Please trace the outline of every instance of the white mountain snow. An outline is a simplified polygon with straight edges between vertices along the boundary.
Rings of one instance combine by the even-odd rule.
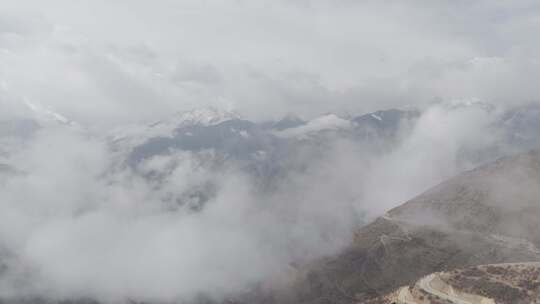
[[[111,141],[118,143],[122,142],[122,146],[132,147],[142,143],[151,138],[158,137],[171,137],[176,129],[184,127],[197,125],[206,126],[216,125],[226,121],[237,119],[241,119],[240,115],[233,111],[224,110],[213,107],[203,107],[188,111],[180,112],[166,119],[147,125],[132,125],[124,126],[114,129],[109,137]]]
[[[305,124],[298,127],[286,129],[281,131],[275,131],[274,134],[279,137],[284,138],[304,137],[316,132],[327,130],[331,130],[348,129],[354,125],[348,120],[340,117],[334,114],[330,113],[318,117],[309,121]]]
[[[31,118],[35,120],[40,124],[44,125],[57,124],[69,126],[77,128],[81,128],[80,124],[74,121],[69,119],[65,116],[59,113],[54,111],[51,109],[39,104],[30,102],[25,100],[24,103],[26,107],[30,110],[31,114]]]

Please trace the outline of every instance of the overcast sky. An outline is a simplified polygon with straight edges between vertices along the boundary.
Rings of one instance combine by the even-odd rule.
[[[423,105],[438,101],[471,99],[494,103],[518,103],[536,101],[540,89],[536,82],[540,75],[540,43],[537,38],[540,28],[540,2],[532,0],[499,1],[384,1],[312,0],[153,0],[3,0],[0,4],[0,103],[28,102],[44,106],[83,123],[117,124],[132,121],[158,119],[171,112],[207,105],[233,109],[252,119],[266,119],[292,112],[308,117],[325,112],[354,113],[405,105]]]

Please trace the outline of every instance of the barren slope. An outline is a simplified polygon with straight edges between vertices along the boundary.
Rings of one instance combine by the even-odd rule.
[[[537,228],[540,211],[540,155],[537,151],[515,157],[506,158],[458,176],[432,189],[388,213],[357,232],[353,244],[341,254],[315,263],[299,278],[292,294],[279,302],[314,303],[351,303],[367,300],[390,292],[400,286],[407,285],[430,273],[472,265],[509,262],[540,261],[540,232]]]

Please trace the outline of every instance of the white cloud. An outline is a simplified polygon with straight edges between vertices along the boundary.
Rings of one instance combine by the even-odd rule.
[[[144,119],[155,119],[171,111],[189,109],[199,105],[233,106],[249,117],[266,118],[294,111],[310,116],[329,111],[366,111],[404,104],[426,104],[433,100],[476,97],[486,101],[520,102],[537,100],[538,91],[530,76],[538,73],[538,44],[534,38],[538,28],[538,5],[533,1],[520,1],[507,5],[490,1],[470,3],[450,1],[427,5],[417,0],[390,4],[368,1],[358,3],[350,1],[152,1],[75,1],[55,0],[51,2],[25,1],[3,1],[0,28],[0,54],[1,80],[9,85],[12,95],[31,99],[77,120],[96,121],[107,124]]]
[[[499,138],[486,130],[495,117],[481,108],[433,105],[434,101],[471,100],[506,105],[538,100],[539,52],[538,34],[540,10],[536,1],[493,2],[439,1],[404,1],[395,3],[312,0],[285,1],[181,0],[136,1],[76,0],[3,0],[0,6],[0,120],[34,115],[27,103],[79,122],[101,135],[112,126],[144,120],[158,120],[173,112],[207,104],[236,109],[248,118],[265,119],[292,112],[311,118],[323,112],[352,113],[406,105],[427,106],[415,129],[395,149],[375,156],[368,148],[340,139],[328,144],[327,150],[304,150],[289,161],[302,168],[281,181],[276,192],[264,197],[255,191],[251,180],[234,168],[217,172],[201,165],[190,152],[151,159],[137,168],[139,173],[119,165],[100,139],[67,127],[50,123],[32,139],[11,148],[1,160],[21,170],[14,178],[0,180],[0,248],[15,253],[19,260],[9,261],[11,272],[1,280],[0,293],[7,294],[24,278],[30,282],[27,290],[59,296],[94,296],[115,300],[127,298],[169,300],[193,296],[202,290],[219,296],[242,289],[257,280],[289,271],[289,263],[331,253],[347,243],[360,217],[377,215],[470,165],[461,162],[460,153],[489,146]],[[216,184],[216,195],[199,214],[180,208],[171,211],[167,202],[200,184]],[[329,127],[347,128],[349,124],[335,116],[326,116],[292,132],[308,132]],[[155,170],[168,172],[159,185],[138,174],[150,174]]]

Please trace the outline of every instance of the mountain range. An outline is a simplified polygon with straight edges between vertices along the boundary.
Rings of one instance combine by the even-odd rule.
[[[540,106],[530,105],[497,112],[489,107],[474,105],[453,105],[452,110],[473,107],[494,117],[488,127],[498,136],[497,140],[479,148],[461,147],[459,157],[473,167],[409,200],[368,223],[363,223],[355,230],[352,243],[340,252],[294,266],[294,280],[287,287],[260,289],[232,296],[227,303],[318,303],[364,303],[382,297],[433,273],[471,266],[499,263],[540,261],[540,234],[537,227],[540,210],[540,152],[526,152],[540,147]],[[389,109],[357,116],[345,117],[330,113],[306,121],[293,114],[272,122],[256,122],[245,119],[235,112],[205,108],[177,114],[155,123],[125,126],[100,135],[93,134],[76,123],[48,111],[37,118],[22,118],[0,121],[0,177],[7,178],[19,170],[9,163],[12,142],[25,142],[46,126],[74,129],[103,141],[114,156],[115,162],[111,170],[118,168],[130,170],[158,184],[169,171],[147,170],[145,164],[156,158],[174,159],[183,153],[188,153],[210,170],[220,171],[235,166],[252,178],[260,193],[271,193],[285,176],[304,171],[319,160],[340,141],[352,142],[375,154],[383,154],[393,149],[414,132],[425,113],[419,110]],[[216,195],[218,186],[211,180],[202,179],[199,183],[170,200],[179,207],[198,212]],[[306,159],[298,159],[297,155],[307,155],[315,155]]]

